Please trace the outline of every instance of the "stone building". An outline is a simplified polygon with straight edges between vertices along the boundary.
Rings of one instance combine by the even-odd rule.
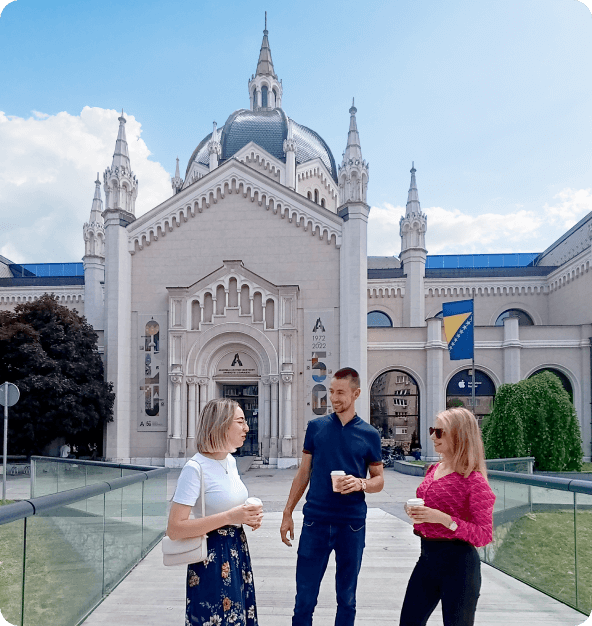
[[[116,391],[115,421],[107,427],[103,451],[109,459],[176,466],[194,454],[196,425],[200,409],[211,397],[235,397],[242,405],[252,430],[242,451],[279,468],[297,465],[308,420],[329,411],[328,382],[336,369],[349,364],[359,370],[364,384],[357,411],[377,427],[386,441],[408,448],[420,442],[425,456],[434,455],[427,432],[434,415],[449,402],[470,406],[470,379],[467,362],[449,361],[442,331],[442,302],[474,297],[476,332],[476,414],[486,415],[499,384],[521,380],[544,368],[556,371],[571,394],[580,420],[586,457],[590,457],[592,250],[592,212],[541,254],[429,256],[426,247],[427,219],[420,206],[414,166],[405,215],[400,218],[401,250],[399,257],[367,257],[368,164],[363,158],[354,105],[350,108],[349,129],[340,166],[319,134],[290,118],[282,108],[283,84],[275,72],[266,29],[255,73],[248,82],[249,108],[237,110],[198,143],[181,178],[178,159],[170,198],[140,217],[134,216],[139,184],[130,161],[122,112],[111,166],[97,179],[89,220],[83,227],[85,254],[82,264],[18,265],[0,257],[0,307],[10,307],[48,292],[56,293],[62,302],[84,314],[98,332],[108,377]]]

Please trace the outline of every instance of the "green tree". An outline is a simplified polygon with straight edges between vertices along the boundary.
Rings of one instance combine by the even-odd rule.
[[[70,444],[82,446],[81,453],[88,444],[97,444],[100,448],[103,429],[106,422],[112,421],[115,395],[112,391],[112,384],[104,382],[102,361],[97,346],[97,336],[92,327],[77,312],[60,305],[56,296],[46,294],[36,301],[18,305],[14,311],[0,311],[0,381],[12,382],[20,388],[20,400],[10,411],[9,428],[9,451],[13,454],[39,454],[47,444],[59,437],[64,437]]]
[[[492,412],[483,422],[482,429],[486,458],[512,458],[526,456],[527,449],[525,439],[523,416],[526,404],[524,390],[517,384],[503,384],[497,391]]]
[[[537,469],[549,471],[580,471],[582,466],[582,445],[580,429],[575,409],[559,378],[550,372],[545,371],[529,379],[523,380],[515,384],[502,385],[496,395],[492,412],[484,423],[483,434],[486,458],[510,458],[522,456],[534,456]]]

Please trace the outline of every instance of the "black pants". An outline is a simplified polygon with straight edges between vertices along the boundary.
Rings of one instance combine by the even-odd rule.
[[[473,626],[475,613],[481,585],[480,560],[476,548],[464,541],[429,541],[422,539],[421,546],[421,554],[409,581],[400,617],[400,626],[424,626],[441,599],[444,626]]]

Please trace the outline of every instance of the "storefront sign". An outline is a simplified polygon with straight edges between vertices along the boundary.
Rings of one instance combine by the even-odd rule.
[[[244,352],[236,351],[232,351],[223,356],[219,362],[214,376],[222,378],[250,378],[257,377],[259,374],[257,365],[251,356]]]

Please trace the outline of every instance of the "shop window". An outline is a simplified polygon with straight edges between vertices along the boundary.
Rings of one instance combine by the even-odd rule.
[[[407,454],[419,444],[419,389],[415,380],[409,375],[402,371],[393,369],[382,374],[375,380],[371,388],[370,399],[371,409],[370,422],[379,432],[383,441],[383,445],[400,446]]]
[[[475,371],[475,406],[472,405],[472,373],[470,369],[464,369],[453,376],[447,385],[446,394],[446,408],[463,407],[473,412],[480,425],[483,418],[491,412],[495,395],[495,385],[491,378],[484,372],[477,369]]]

